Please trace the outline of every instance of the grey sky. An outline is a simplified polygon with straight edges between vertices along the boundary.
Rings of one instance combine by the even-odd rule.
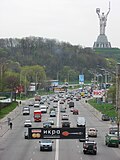
[[[68,42],[74,45],[81,45],[84,47],[92,47],[94,42],[99,34],[99,21],[98,16],[96,13],[96,8],[100,8],[101,12],[107,13],[109,5],[109,0],[0,0],[0,38],[19,38],[31,36],[43,37],[44,38],[56,39],[62,41]],[[106,31],[106,36],[107,34],[108,39],[111,43],[112,47],[120,47],[120,10],[119,12],[120,6],[120,0],[110,0],[111,4],[111,10],[108,16]]]

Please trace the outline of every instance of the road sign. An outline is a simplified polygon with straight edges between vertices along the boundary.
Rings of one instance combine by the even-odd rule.
[[[28,139],[85,139],[85,127],[80,127],[78,128],[28,128]]]
[[[84,84],[84,75],[79,75],[79,84]]]

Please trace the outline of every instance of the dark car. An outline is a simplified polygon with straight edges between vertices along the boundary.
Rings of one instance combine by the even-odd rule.
[[[43,128],[52,128],[52,126],[51,122],[47,121],[49,122],[44,122],[43,124]]]
[[[101,118],[103,121],[109,121],[110,119],[110,117],[108,115],[104,114],[103,114]]]
[[[70,123],[71,122],[66,121],[62,122],[62,127],[70,127]]]
[[[78,109],[73,109],[73,115],[78,115],[79,113]]]
[[[87,154],[92,154],[96,155],[97,153],[97,143],[94,141],[85,141],[83,144],[83,152],[84,154],[89,153]]]
[[[69,102],[69,108],[74,107],[74,102],[70,101],[72,102]]]

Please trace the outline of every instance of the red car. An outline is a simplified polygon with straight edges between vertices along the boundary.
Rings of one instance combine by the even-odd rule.
[[[78,109],[73,109],[73,115],[78,115],[79,113]]]

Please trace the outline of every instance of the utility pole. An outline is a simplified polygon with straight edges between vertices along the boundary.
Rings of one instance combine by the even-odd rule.
[[[120,127],[119,129],[120,117],[120,63],[118,63],[116,69],[116,103],[117,117],[117,121],[118,131],[118,135],[117,133],[119,139],[119,133]]]

